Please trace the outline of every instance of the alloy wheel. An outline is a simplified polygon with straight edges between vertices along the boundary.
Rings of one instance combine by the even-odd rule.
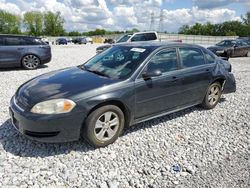
[[[95,124],[95,128],[94,132],[97,139],[102,142],[107,141],[113,138],[116,134],[119,128],[120,124],[119,116],[115,113],[111,111],[110,111],[103,113],[97,120]]]
[[[40,63],[40,62],[39,58],[34,55],[28,55],[24,57],[23,60],[23,66],[24,64],[25,68],[30,69],[34,69],[38,67]]]
[[[208,98],[208,102],[211,106],[218,102],[218,101],[220,97],[220,90],[219,86],[216,85],[212,87],[211,88],[209,92]]]

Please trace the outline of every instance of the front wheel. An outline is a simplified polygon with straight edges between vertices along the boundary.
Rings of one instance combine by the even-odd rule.
[[[30,70],[37,69],[40,64],[40,60],[37,56],[33,55],[27,55],[23,57],[22,62],[22,66],[26,69]]]
[[[218,103],[222,94],[222,88],[220,83],[218,82],[216,82],[210,85],[204,98],[202,104],[203,107],[207,109],[211,109],[215,107]]]
[[[103,147],[108,145],[114,142],[118,138],[124,127],[124,115],[120,108],[116,106],[112,105],[108,105],[99,108],[92,112],[87,118],[84,127],[82,131],[82,135],[92,146],[97,147]]]

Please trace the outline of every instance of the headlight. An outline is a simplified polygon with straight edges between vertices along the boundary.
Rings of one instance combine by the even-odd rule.
[[[34,106],[33,107],[31,110],[32,113],[41,114],[56,114],[67,113],[71,111],[75,106],[76,104],[72,101],[68,99],[52,99],[54,100],[50,100],[42,102],[39,103]]]

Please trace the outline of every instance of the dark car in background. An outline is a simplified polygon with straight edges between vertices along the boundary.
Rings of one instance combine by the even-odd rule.
[[[215,54],[217,54],[217,52],[224,52],[225,49],[233,47],[236,43],[236,40],[223,40],[213,46],[208,47],[208,49],[214,53]]]
[[[106,39],[105,39],[103,43],[107,44],[111,44],[115,43],[115,40],[110,38]]]
[[[44,142],[61,142],[78,140],[81,136],[94,146],[98,147],[105,146],[114,142],[122,132],[122,128],[141,122],[200,104],[207,109],[213,109],[219,101],[222,93],[236,92],[236,85],[230,63],[219,58],[208,50],[200,46],[177,43],[143,43],[126,43],[115,45],[102,53],[97,55],[82,65],[48,73],[35,78],[20,86],[10,102],[10,113],[13,124],[18,131],[30,138]]]
[[[56,45],[67,45],[68,44],[68,40],[65,38],[60,38],[56,40]]]
[[[248,44],[249,46],[250,44],[250,37],[238,37],[237,40],[240,40]]]
[[[238,40],[224,40],[220,42],[214,46],[208,47],[208,49],[212,51],[215,54],[219,56],[230,58],[231,57],[243,57],[245,56],[250,57],[250,45],[245,42],[245,41],[241,39],[236,39]]]
[[[35,69],[39,67],[39,65],[48,63],[51,59],[51,50],[50,46],[41,40],[41,38],[27,36],[13,35],[0,35],[0,67],[23,67],[26,69]]]
[[[71,41],[75,44],[87,44],[88,43],[93,44],[93,41],[91,37],[79,37],[81,38],[76,38]]]

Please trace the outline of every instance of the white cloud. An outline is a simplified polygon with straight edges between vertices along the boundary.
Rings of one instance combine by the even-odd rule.
[[[68,31],[75,30],[83,31],[101,28],[112,30],[125,30],[135,28],[142,30],[146,30],[150,29],[151,15],[153,11],[155,18],[155,29],[158,29],[160,13],[164,3],[174,2],[176,0],[59,0],[35,0],[31,1],[25,0],[18,0],[14,3],[7,0],[0,0],[0,8],[16,14],[23,14],[27,11],[51,11],[53,12],[60,11],[66,21],[65,26]],[[195,6],[191,8],[176,9],[174,10],[163,9],[163,20],[162,31],[168,31],[170,32],[177,31],[179,27],[185,24],[191,25],[197,22],[204,23],[208,22],[217,23],[230,20],[239,20],[240,18],[236,16],[236,12],[227,8],[218,8],[218,6],[223,6],[235,2],[240,2],[249,7],[250,7],[250,0],[193,0]]]
[[[249,0],[193,0],[194,4],[200,8],[204,9],[208,9],[221,7],[226,6],[233,3],[238,3],[245,4],[249,3]]]
[[[12,13],[16,14],[20,14],[21,11],[19,7],[16,5],[12,3],[7,2],[4,0],[0,0],[0,9],[5,10]]]

